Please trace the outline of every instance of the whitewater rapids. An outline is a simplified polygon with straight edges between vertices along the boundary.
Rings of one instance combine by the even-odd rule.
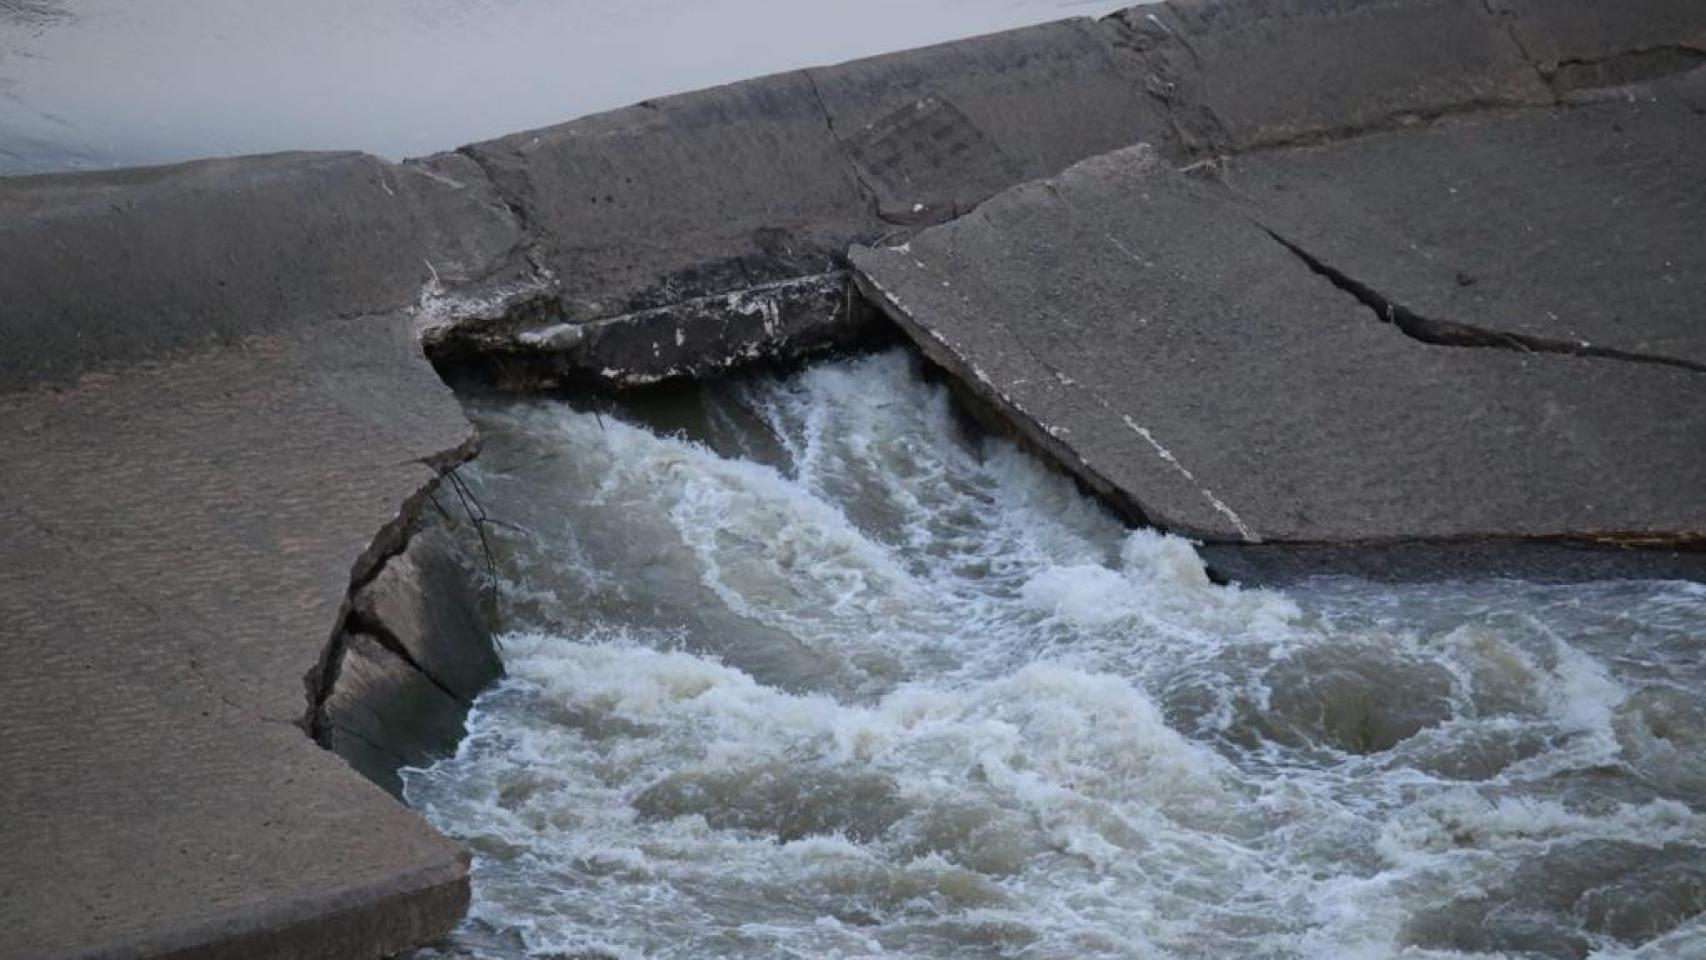
[[[1326,578],[1280,592],[1211,585],[1189,542],[1125,527],[1063,479],[1006,443],[971,430],[904,352],[892,352],[599,412],[547,401],[474,407],[487,446],[469,480],[486,509],[512,526],[490,528],[498,546],[507,679],[479,701],[458,755],[405,776],[408,801],[476,853],[471,918],[440,955],[503,958],[1181,958],[1706,957],[1706,587],[1664,582],[1542,586],[1508,581],[1397,587]]]

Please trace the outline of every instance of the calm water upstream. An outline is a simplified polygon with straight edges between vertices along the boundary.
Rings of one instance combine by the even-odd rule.
[[[662,95],[804,66],[829,63],[1076,15],[1100,15],[1124,5],[1114,0],[455,0],[0,0],[0,174],[169,162],[198,157],[302,149],[359,149],[391,157],[417,156]]]
[[[1187,541],[1126,529],[1057,474],[958,421],[946,396],[896,351],[598,416],[554,401],[475,409],[488,443],[471,479],[489,510],[522,530],[497,530],[510,632],[503,640],[509,678],[480,701],[460,755],[406,776],[409,801],[476,852],[474,909],[449,955],[502,958],[1059,958],[1706,957],[1706,587],[1662,582],[1561,586],[1490,582],[1392,588],[1337,578],[1277,591],[1213,587]]]

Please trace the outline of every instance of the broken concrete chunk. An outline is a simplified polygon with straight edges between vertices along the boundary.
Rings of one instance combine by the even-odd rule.
[[[347,635],[334,689],[324,705],[332,748],[363,773],[394,794],[400,793],[399,767],[425,765],[454,751],[462,736],[467,707],[407,661],[370,635],[358,633]]]
[[[1169,104],[1190,146],[1213,153],[1392,125],[1408,117],[1429,116],[1474,105],[1545,102],[1550,95],[1516,43],[1479,0],[1291,0],[1253,4],[1236,0],[1198,0],[1127,8],[1108,21],[1150,66],[1149,90]]]
[[[503,673],[482,610],[482,603],[455,541],[440,527],[430,526],[412,536],[403,552],[389,559],[374,579],[354,595],[354,611],[359,623],[395,644],[411,665],[464,704],[471,703],[484,688]]]
[[[1706,487],[1706,377],[1671,367],[1602,359],[1435,346],[1415,341],[1311,269],[1266,232],[1230,193],[1184,178],[1146,147],[1088,160],[1055,179],[1026,184],[994,198],[968,217],[921,233],[905,247],[854,251],[855,271],[865,289],[934,358],[1009,419],[1019,432],[1133,516],[1181,533],[1218,541],[1377,541],[1408,538],[1528,537],[1697,542],[1706,528],[1706,509],[1695,492]]]

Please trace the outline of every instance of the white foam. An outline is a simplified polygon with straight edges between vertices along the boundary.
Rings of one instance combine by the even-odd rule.
[[[1450,957],[1437,945],[1411,942],[1410,919],[1474,890],[1493,891],[1525,860],[1585,840],[1706,848],[1706,823],[1657,779],[1625,776],[1615,725],[1637,669],[1694,690],[1687,663],[1607,656],[1603,639],[1633,621],[1650,644],[1680,644],[1706,609],[1706,591],[1657,584],[1639,591],[1508,586],[1394,589],[1336,583],[1290,593],[1213,586],[1190,542],[1124,527],[1062,477],[1005,443],[963,435],[944,391],[922,383],[899,352],[830,365],[744,389],[741,413],[713,417],[725,432],[757,417],[764,429],[736,446],[777,451],[778,465],[727,459],[693,441],[547,403],[487,415],[487,454],[471,480],[490,509],[531,531],[492,530],[505,552],[505,602],[527,628],[504,638],[508,681],[481,701],[459,755],[407,777],[410,800],[477,851],[475,922],[517,934],[530,950],[655,957],[1004,955],[1034,957]],[[1396,750],[1356,755],[1327,735],[1399,717],[1444,676],[1446,701]],[[1601,955],[1646,959],[1663,953],[1627,952],[1595,933]]]

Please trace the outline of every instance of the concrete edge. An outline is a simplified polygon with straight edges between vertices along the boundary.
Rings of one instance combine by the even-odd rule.
[[[316,895],[242,910],[235,919],[209,921],[180,929],[131,938],[76,954],[75,960],[218,960],[235,956],[390,955],[435,940],[452,930],[466,911],[470,899],[469,856],[464,850],[454,862],[423,869],[372,884],[325,891]]]
[[[861,293],[903,331],[927,362],[941,373],[963,409],[984,428],[1013,440],[1070,476],[1131,526],[1155,526],[1154,520],[1120,488],[1047,431],[1041,422],[1028,414],[974,370],[972,377],[961,377],[951,359],[953,348],[934,332],[916,322],[900,302],[857,265],[860,254],[870,248],[854,248],[852,276]],[[1175,531],[1190,537],[1189,531]]]

